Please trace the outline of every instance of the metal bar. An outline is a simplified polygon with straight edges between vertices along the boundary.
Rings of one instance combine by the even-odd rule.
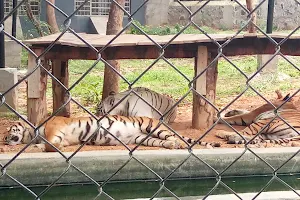
[[[15,37],[16,37],[16,25],[17,21],[16,23],[17,19],[17,11],[15,11],[12,16],[12,36]],[[17,0],[13,0],[13,10],[17,5]]]
[[[272,33],[273,26],[273,22],[274,6],[274,0],[268,0],[268,7],[267,22],[267,26],[266,33]]]
[[[0,68],[4,68],[5,66],[5,46],[4,35],[4,31],[3,31],[1,31],[2,27],[3,29],[4,30],[4,24],[1,24],[0,27]],[[4,0],[0,0],[0,19],[1,21],[4,17]]]

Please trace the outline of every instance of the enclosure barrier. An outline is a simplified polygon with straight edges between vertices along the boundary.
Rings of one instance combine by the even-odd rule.
[[[0,15],[0,34],[4,33],[8,37],[16,42],[29,52],[29,54],[35,58],[36,66],[30,70],[20,81],[1,95],[1,106],[5,106],[30,126],[35,129],[36,137],[40,137],[47,143],[49,142],[39,135],[38,128],[40,127],[61,111],[71,102],[75,103],[92,117],[96,119],[96,116],[83,106],[79,102],[72,98],[70,91],[95,67],[97,63],[102,62],[107,65],[119,75],[121,79],[128,83],[130,90],[138,80],[156,63],[160,60],[164,60],[169,65],[188,81],[189,91],[181,98],[177,102],[174,106],[177,106],[188,94],[192,92],[194,96],[213,108],[219,115],[231,105],[248,90],[252,90],[265,101],[272,105],[272,103],[251,86],[250,82],[271,60],[267,62],[251,76],[247,75],[242,71],[223,53],[224,48],[228,46],[249,24],[253,24],[251,19],[251,15],[256,12],[261,5],[268,1],[262,0],[258,4],[251,12],[238,0],[232,0],[237,4],[247,13],[247,20],[241,28],[231,37],[220,43],[193,21],[194,16],[202,10],[211,0],[202,2],[200,8],[193,12],[181,1],[175,1],[189,13],[189,18],[188,23],[164,45],[160,45],[153,37],[147,34],[135,24],[134,18],[137,13],[146,3],[151,2],[150,0],[145,1],[135,10],[128,11],[123,7],[113,0],[118,7],[123,10],[128,22],[120,32],[116,35],[103,47],[99,49],[90,44],[71,28],[72,18],[89,0],[85,0],[72,14],[68,15],[58,7],[47,0],[44,1],[51,6],[59,13],[65,17],[64,28],[57,38],[42,52],[36,53],[21,41],[9,33],[4,28],[4,21],[14,14],[26,0],[18,2],[16,7],[3,18]],[[238,198],[243,199],[223,181],[224,174],[247,152],[255,156],[255,158],[261,161],[271,170],[273,175],[263,188],[256,194],[254,198],[258,197],[272,182],[277,181],[281,183],[283,187],[287,187],[297,195],[300,196],[298,192],[281,178],[279,176],[279,172],[286,164],[297,156],[299,150],[289,157],[279,165],[275,167],[249,147],[250,140],[245,145],[243,152],[222,170],[217,170],[198,155],[200,154],[195,154],[193,149],[194,145],[190,145],[186,151],[188,155],[166,175],[162,176],[157,172],[153,170],[135,154],[140,144],[133,148],[131,148],[122,143],[128,151],[129,158],[114,172],[108,176],[106,180],[98,183],[95,178],[86,173],[84,167],[79,167],[73,162],[74,158],[78,152],[87,142],[83,143],[77,150],[70,154],[65,154],[53,146],[65,161],[67,166],[55,180],[39,193],[34,192],[31,188],[16,177],[9,175],[9,168],[24,151],[28,148],[31,143],[27,145],[10,159],[6,162],[0,163],[1,169],[1,178],[8,178],[24,189],[36,199],[40,199],[67,174],[70,169],[74,170],[80,173],[98,188],[96,199],[99,197],[104,197],[110,199],[115,199],[103,189],[114,177],[118,172],[122,173],[122,169],[127,166],[128,163],[133,160],[148,169],[151,174],[154,175],[159,184],[159,188],[151,197],[151,199],[155,198],[164,190],[171,196],[176,199],[181,199],[175,193],[168,189],[166,183],[175,172],[191,158],[197,160],[210,169],[215,178],[215,184],[204,197],[205,198],[213,194],[217,187],[222,186],[232,193]],[[64,89],[67,99],[47,120],[40,125],[36,126],[26,119],[9,105],[5,102],[5,95],[18,86],[22,82],[31,77],[35,71],[43,71],[58,85]],[[132,83],[128,80],[120,73],[113,68],[101,54],[110,47],[110,46],[129,26],[133,26],[137,29],[154,44],[160,53],[152,64],[138,77]],[[63,35],[67,33],[72,34],[83,42],[97,57],[97,59],[88,71],[81,76],[76,82],[69,87],[64,86],[62,82],[52,74],[47,65],[43,62],[43,58]],[[207,65],[202,71],[198,71],[196,76],[191,80],[187,77],[174,65],[165,57],[165,52],[175,39],[179,36],[191,25],[195,27],[210,40],[216,46],[217,52],[206,65]],[[218,109],[207,95],[195,89],[196,82],[203,76],[210,71],[216,70],[216,65],[219,58],[224,58],[247,79],[246,83],[247,87],[226,106],[222,110]],[[284,38],[278,42],[268,35],[258,26],[254,24],[256,28],[273,46],[274,53],[271,59],[278,55],[283,58],[299,71],[299,68],[281,52],[281,47],[299,28],[299,26]],[[214,122],[198,140],[199,141],[207,135],[216,126],[217,122]],[[163,114],[159,124],[163,124],[173,132],[177,133],[168,126],[163,120]],[[277,115],[277,111],[282,105],[277,109],[274,105],[276,115],[286,123],[284,119]],[[98,119],[99,125],[98,130],[102,127],[100,121],[104,116]],[[227,124],[232,130],[239,134],[231,125]],[[131,92],[143,99],[135,91],[131,90]],[[299,91],[298,89],[290,98],[294,97]],[[95,132],[90,139],[97,133]],[[298,4],[300,2],[294,1]]]

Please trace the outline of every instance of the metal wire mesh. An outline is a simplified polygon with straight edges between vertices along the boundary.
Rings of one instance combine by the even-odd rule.
[[[42,126],[65,107],[68,103],[73,102],[97,120],[96,116],[87,109],[79,102],[72,97],[71,92],[73,88],[85,78],[96,65],[100,62],[104,63],[117,73],[122,80],[127,83],[130,90],[142,76],[147,72],[160,60],[164,61],[187,81],[188,90],[176,103],[173,107],[177,106],[185,97],[191,93],[196,94],[213,107],[218,114],[218,116],[249,90],[254,92],[265,101],[272,105],[272,103],[267,99],[255,88],[250,83],[259,72],[277,55],[282,57],[290,64],[299,71],[299,67],[281,52],[281,47],[291,36],[295,32],[299,29],[299,26],[281,41],[277,42],[267,34],[258,26],[254,24],[257,30],[269,39],[275,47],[275,52],[269,61],[264,64],[263,66],[250,76],[246,74],[223,53],[223,49],[234,39],[252,23],[251,18],[251,14],[257,11],[266,0],[261,0],[251,13],[239,0],[232,0],[239,5],[243,11],[247,13],[247,19],[242,27],[231,37],[224,42],[220,43],[212,37],[200,26],[194,22],[194,17],[206,7],[210,0],[206,1],[194,12],[181,1],[176,2],[189,13],[188,21],[179,32],[175,35],[166,44],[161,45],[137,25],[134,20],[136,13],[147,3],[152,1],[147,0],[136,9],[130,12],[113,0],[118,7],[123,10],[128,22],[118,34],[102,48],[98,49],[86,41],[75,31],[71,28],[72,22],[72,17],[79,13],[77,12],[86,5],[90,4],[89,0],[82,1],[82,3],[76,5],[76,10],[69,15],[58,7],[47,0],[44,1],[53,7],[59,13],[65,17],[63,25],[63,29],[57,39],[50,44],[39,56],[19,40],[4,30],[4,22],[24,4],[25,0],[19,2],[17,7],[7,14],[0,22],[0,32],[4,32],[6,36],[15,41],[36,58],[36,67],[30,71],[12,87],[0,95],[1,101],[0,106],[5,106],[12,112],[31,126],[35,131],[35,139],[39,137],[47,143],[49,142],[40,135],[38,130]],[[220,172],[215,169],[208,163],[198,156],[193,153],[193,148],[195,144],[189,146],[187,150],[190,154],[180,163],[166,176],[162,177],[133,154],[142,143],[132,148],[120,141],[128,151],[129,158],[116,172],[112,174],[104,181],[100,183],[95,180],[81,169],[72,163],[72,159],[77,153],[87,142],[84,142],[78,149],[68,156],[52,145],[60,154],[65,160],[67,165],[64,171],[47,187],[40,193],[35,192],[16,178],[7,173],[7,169],[16,159],[21,154],[32,144],[33,140],[23,148],[7,163],[0,163],[1,169],[2,177],[7,177],[22,187],[36,199],[41,199],[46,192],[50,189],[72,168],[82,174],[94,184],[98,189],[98,194],[96,198],[103,196],[110,199],[115,199],[102,188],[133,159],[148,169],[159,181],[159,189],[152,195],[151,199],[157,197],[163,190],[176,199],[181,199],[177,195],[168,188],[165,183],[188,159],[195,158],[212,170],[215,175],[216,180],[215,184],[205,196],[205,198],[214,193],[217,187],[222,186],[241,200],[242,198],[222,180],[222,176],[247,152],[250,152],[272,170],[273,176],[269,181],[257,194],[254,198],[258,197],[274,180],[278,181],[300,196],[296,190],[278,176],[277,172],[288,162],[298,154],[299,150],[287,160],[278,167],[274,167],[250,148],[248,144],[256,138],[251,140],[246,142],[243,152],[233,162]],[[64,89],[68,100],[44,122],[37,126],[34,125],[26,119],[19,113],[6,103],[5,95],[18,86],[36,71],[37,69],[41,69]],[[161,54],[133,81],[129,80],[119,72],[105,59],[101,55],[111,44],[117,38],[130,26],[134,26],[138,30],[152,42]],[[97,55],[97,59],[89,69],[73,84],[67,88],[60,82],[42,62],[43,57],[66,32],[72,33]],[[203,71],[191,79],[186,76],[173,64],[165,57],[165,51],[175,39],[185,31],[189,26],[193,26],[208,38],[217,46],[218,50],[217,54]],[[201,94],[193,87],[197,79],[216,63],[219,58],[223,58],[227,61],[246,78],[246,88],[229,103],[223,109],[219,110],[205,95]],[[160,124],[163,124],[176,134],[178,133],[162,120],[166,116],[160,113],[161,117]],[[198,140],[198,141],[205,137],[217,124],[216,121]],[[129,94],[133,93],[139,97],[155,110],[160,112],[133,90],[132,89]],[[98,130],[103,127],[101,125],[102,116],[98,121],[98,129],[89,139],[93,138]],[[228,123],[224,122],[234,131],[238,134],[240,133]],[[277,108],[274,106],[276,115],[281,106]],[[296,95],[299,91],[298,89],[290,98]],[[286,123],[289,124],[285,120],[278,116]],[[122,102],[127,96],[121,99]],[[265,125],[264,129],[269,126]],[[147,137],[151,136],[152,132]],[[258,137],[260,133],[255,136]]]

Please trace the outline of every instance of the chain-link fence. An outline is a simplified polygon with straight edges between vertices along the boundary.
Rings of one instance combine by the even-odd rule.
[[[159,53],[156,59],[137,77],[132,81],[129,80],[119,72],[114,70],[118,75],[122,81],[126,82],[130,92],[121,99],[120,104],[129,94],[134,94],[143,100],[156,111],[161,114],[160,125],[162,124],[167,127],[179,137],[177,132],[164,122],[164,118],[166,114],[162,115],[150,102],[146,102],[145,99],[132,89],[138,80],[142,77],[160,60],[164,61],[181,76],[186,80],[188,89],[186,93],[178,99],[173,108],[179,104],[190,94],[194,94],[207,104],[212,107],[218,116],[243,95],[248,91],[252,91],[266,102],[274,106],[276,115],[282,119],[287,125],[288,123],[277,114],[277,111],[282,105],[277,108],[254,87],[250,83],[276,55],[283,58],[299,72],[299,67],[288,57],[281,52],[281,47],[294,33],[298,31],[299,25],[280,41],[275,40],[260,27],[253,22],[251,17],[253,13],[257,13],[263,4],[268,4],[267,0],[258,1],[252,11],[248,10],[243,1],[234,0],[230,3],[235,3],[238,8],[246,14],[246,18],[239,29],[228,39],[221,42],[217,40],[194,21],[195,16],[203,11],[207,5],[215,1],[199,1],[199,5],[196,10],[184,1],[175,1],[176,4],[188,14],[187,20],[177,33],[172,36],[169,41],[164,44],[160,44],[154,37],[148,34],[136,24],[135,15],[144,8],[147,3],[151,3],[151,0],[146,0],[135,10],[125,9],[115,1],[111,1],[124,11],[124,16],[129,21],[125,23],[124,28],[101,48],[96,48],[72,29],[72,18],[86,5],[90,4],[90,0],[82,1],[80,4],[76,3],[76,8],[72,14],[67,14],[57,6],[46,0],[44,2],[54,8],[58,14],[64,16],[63,29],[45,50],[38,55],[31,49],[21,41],[17,39],[4,29],[4,22],[26,2],[23,0],[1,20],[0,32],[4,33],[8,37],[16,42],[35,58],[36,66],[32,69],[13,86],[5,92],[1,94],[1,105],[6,107],[17,116],[23,120],[34,129],[35,134],[35,138],[17,153],[6,163],[0,163],[2,173],[1,178],[8,178],[25,190],[36,199],[42,199],[45,194],[72,168],[86,177],[89,181],[97,186],[97,194],[95,199],[103,197],[103,198],[114,199],[104,188],[118,172],[119,173],[132,159],[144,166],[153,174],[158,181],[159,187],[155,193],[151,194],[151,199],[159,196],[162,191],[166,191],[168,195],[175,199],[181,199],[165,185],[166,183],[175,172],[190,159],[193,158],[199,161],[213,172],[215,176],[215,183],[205,195],[205,198],[213,194],[217,187],[222,186],[241,200],[243,198],[224,182],[222,178],[227,171],[247,152],[250,152],[272,170],[272,176],[268,182],[261,188],[255,196],[256,199],[272,182],[277,181],[282,183],[282,187],[286,187],[291,190],[297,195],[300,196],[296,189],[291,186],[278,176],[278,171],[287,163],[298,155],[299,150],[294,153],[287,160],[283,160],[277,167],[273,167],[268,161],[257,154],[249,145],[252,140],[246,142],[243,152],[229,165],[222,170],[218,171],[203,159],[194,153],[194,147],[197,143],[188,146],[187,150],[188,156],[172,169],[168,175],[163,177],[134,155],[141,143],[132,148],[120,141],[127,149],[129,158],[116,172],[108,176],[106,180],[102,182],[98,182],[91,176],[71,161],[88,141],[85,142],[69,156],[52,145],[66,162],[68,166],[65,171],[61,172],[60,176],[49,185],[42,191],[37,193],[29,187],[23,184],[21,180],[10,175],[7,170],[11,165],[33,142],[33,140],[39,137],[47,143],[49,142],[40,135],[38,129],[42,126],[63,109],[69,103],[74,103],[86,112],[93,118],[98,120],[98,129],[88,140],[92,139],[100,128],[105,128],[101,126],[101,120],[106,116],[102,116],[99,120],[94,114],[71,95],[72,90],[95,68],[98,63],[104,63],[112,69],[115,69],[105,58],[101,56],[103,52],[109,48],[114,41],[130,27],[133,27],[152,42]],[[31,76],[38,70],[44,71],[58,85],[63,88],[68,99],[42,123],[36,126],[26,119],[16,110],[6,103],[5,96],[11,91]],[[71,86],[67,87],[56,77],[51,72],[46,64],[42,62],[43,58],[64,34],[72,34],[88,47],[96,56],[96,60],[87,71],[83,73]],[[191,25],[201,34],[205,35],[216,48],[217,52],[205,68],[205,69],[192,78],[187,77],[178,67],[171,63],[165,55],[165,52],[170,46],[174,40],[184,33]],[[221,109],[218,109],[216,105],[204,94],[199,93],[194,87],[196,81],[215,65],[217,61],[222,58],[232,65],[246,80],[246,88],[239,93],[233,100]],[[259,33],[263,34],[272,45],[275,52],[265,64],[250,76],[246,74],[223,53],[224,49],[251,24],[253,24]],[[217,124],[216,122],[208,128],[201,137],[195,139],[199,141],[205,138]],[[299,92],[299,88],[295,93],[290,96],[285,102],[295,96]],[[233,132],[240,133],[233,127],[226,123]],[[261,129],[264,130],[274,120],[272,120]],[[291,0],[299,7],[300,2]],[[151,137],[153,131],[146,136]],[[259,137],[260,131],[255,137]],[[296,132],[295,128],[289,125]],[[115,139],[119,139],[112,135]]]

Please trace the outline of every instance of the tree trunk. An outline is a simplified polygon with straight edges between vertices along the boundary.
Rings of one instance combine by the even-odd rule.
[[[59,32],[59,30],[56,19],[55,10],[48,2],[46,7],[47,19],[47,23],[48,23],[50,27],[50,31],[51,33],[55,33]],[[51,2],[54,6],[55,4],[55,0],[49,0],[49,2]]]
[[[107,25],[106,34],[109,35],[113,35],[118,34],[121,30],[122,28],[124,12],[112,1],[110,8],[110,10]],[[113,91],[118,94],[119,90],[119,76],[107,65],[105,66],[104,75],[104,80],[103,87],[102,100],[106,98],[109,94],[112,90]],[[120,71],[120,66],[117,60],[109,60],[108,63],[109,63],[118,71]],[[125,6],[125,0],[116,0],[117,3],[123,7]]]
[[[253,25],[256,24],[256,13],[252,13],[254,14],[251,14],[251,22],[253,22],[249,24],[248,29],[249,33],[255,33],[256,31],[256,27]],[[253,0],[246,0],[247,9],[251,12],[253,11],[254,5]]]
[[[35,18],[31,9],[30,2],[30,0],[23,2],[25,3],[25,7],[27,16],[31,22],[32,22],[36,29],[39,35],[40,36],[44,36],[41,26],[39,21]]]

